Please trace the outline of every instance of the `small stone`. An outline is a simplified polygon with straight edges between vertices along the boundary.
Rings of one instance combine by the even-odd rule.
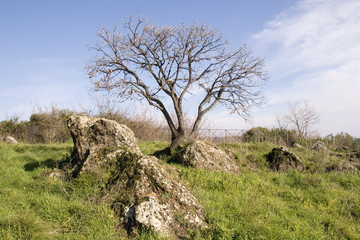
[[[11,144],[17,144],[18,143],[16,139],[14,137],[10,136],[6,136],[5,141],[6,143]]]
[[[54,168],[54,172],[50,173],[49,177],[55,180],[60,180],[61,178],[61,173],[59,172],[55,169]]]
[[[293,146],[293,148],[304,148],[298,143],[294,143]]]

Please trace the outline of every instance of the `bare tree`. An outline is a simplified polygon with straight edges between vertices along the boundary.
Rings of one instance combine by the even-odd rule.
[[[252,57],[250,51],[244,46],[228,52],[229,44],[220,33],[206,26],[193,24],[188,26],[182,25],[177,27],[163,26],[157,26],[150,24],[144,19],[130,20],[124,26],[123,32],[116,28],[110,30],[104,27],[98,35],[100,40],[93,49],[97,51],[99,55],[95,56],[87,66],[87,70],[96,90],[105,90],[115,93],[124,101],[129,99],[144,100],[149,104],[162,112],[171,131],[172,137],[172,143],[169,149],[173,149],[186,139],[192,137],[196,134],[204,115],[218,104],[224,105],[233,113],[237,113],[244,118],[248,118],[250,108],[262,102],[261,87],[266,78],[263,68],[263,59]],[[183,101],[195,91],[201,99],[198,103],[190,103],[197,108],[196,117],[187,133],[185,127]],[[172,106],[167,105],[169,99]]]
[[[278,123],[281,129],[284,125],[284,123],[286,127],[294,128],[297,132],[300,137],[304,137],[305,138],[309,135],[311,131],[311,127],[319,121],[319,115],[316,111],[314,107],[310,106],[306,100],[304,100],[302,104],[299,104],[299,102],[294,103],[290,103],[288,104],[289,112],[283,116],[283,119],[278,118]]]

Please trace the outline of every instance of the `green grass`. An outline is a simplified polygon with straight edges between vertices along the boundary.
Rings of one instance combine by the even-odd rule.
[[[43,174],[43,172],[52,168],[65,159],[70,152],[72,144],[46,144],[28,145],[24,144],[12,145],[7,145],[0,142],[0,239],[118,239],[118,235],[115,230],[116,221],[113,217],[109,206],[92,202],[88,193],[96,190],[81,191],[72,182],[64,181],[56,181]]]
[[[183,181],[188,184],[204,207],[211,229],[204,234],[204,238],[215,239],[360,239],[360,213],[360,176],[352,174],[336,173],[318,174],[293,172],[285,173],[264,172],[256,173],[246,170],[239,176],[235,176],[224,173],[212,172],[181,167]]]
[[[238,175],[200,170],[173,164],[181,173],[181,178],[191,189],[205,209],[206,217],[210,227],[204,231],[196,231],[191,234],[193,239],[360,239],[360,174],[332,172],[316,172],[322,166],[342,161],[338,158],[327,156],[304,149],[291,149],[311,167],[308,172],[302,173],[294,171],[286,173],[268,171],[265,155],[275,146],[267,143],[246,143],[244,144],[222,144],[221,147],[233,150],[242,169],[242,173]],[[85,175],[74,181],[54,180],[46,174],[67,158],[71,152],[72,144],[45,144],[29,145],[25,144],[11,145],[0,143],[0,239],[119,239],[121,234],[117,230],[117,222],[109,205],[96,199],[100,188]],[[139,145],[144,154],[153,154],[169,145],[165,142],[140,142]],[[159,239],[154,233],[144,230],[134,239]]]

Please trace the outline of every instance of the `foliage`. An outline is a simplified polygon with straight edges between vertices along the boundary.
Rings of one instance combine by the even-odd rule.
[[[29,139],[28,143],[29,142],[35,143],[38,142],[47,143],[60,142],[64,142],[70,139],[70,134],[67,128],[67,118],[75,112],[69,110],[63,109],[59,109],[53,106],[50,111],[42,111],[35,113],[31,115],[30,120],[27,124],[29,133],[33,136],[33,139]]]
[[[75,113],[74,112],[66,109],[60,109],[52,106],[50,110],[46,110],[38,109],[38,111],[32,114],[29,121],[19,121],[19,117],[13,117],[8,120],[0,122],[0,135],[10,135],[14,137],[18,140],[30,143],[43,143],[64,142],[70,140],[70,134],[67,128],[66,121],[67,117]]]
[[[244,143],[245,142],[265,142],[265,141],[280,145],[293,146],[293,144],[297,142],[301,139],[302,139],[297,133],[295,130],[290,130],[282,128],[274,128],[270,130],[266,128],[262,127],[255,127],[247,131],[242,135]]]
[[[335,149],[347,149],[356,151],[360,151],[360,138],[356,138],[347,133],[341,132],[335,135],[331,134],[323,138],[323,140]]]
[[[261,127],[254,127],[256,128],[252,128],[244,133],[243,136],[244,141],[247,142],[263,142],[269,140],[270,136],[270,132],[267,128]]]

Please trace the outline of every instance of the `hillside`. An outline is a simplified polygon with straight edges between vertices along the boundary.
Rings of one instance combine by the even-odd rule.
[[[242,173],[238,176],[225,173],[200,170],[173,164],[181,173],[182,180],[187,184],[204,207],[210,228],[206,231],[189,233],[189,237],[195,239],[360,239],[360,174],[338,172],[314,173],[310,171],[303,173],[293,171],[286,173],[268,171],[266,167],[265,155],[274,146],[267,143],[243,143],[241,144],[223,144],[222,148],[230,148],[235,152],[242,167]],[[91,178],[81,177],[73,181],[59,180],[46,174],[67,159],[72,149],[72,143],[68,142],[64,144],[8,145],[0,142],[0,239],[118,239],[122,230],[116,227],[116,222],[110,206],[96,200],[96,196],[101,188]],[[139,146],[144,154],[151,154],[167,146],[167,142],[140,142]],[[317,152],[292,149],[308,163],[321,158]],[[157,239],[154,233],[144,230],[136,239]]]

